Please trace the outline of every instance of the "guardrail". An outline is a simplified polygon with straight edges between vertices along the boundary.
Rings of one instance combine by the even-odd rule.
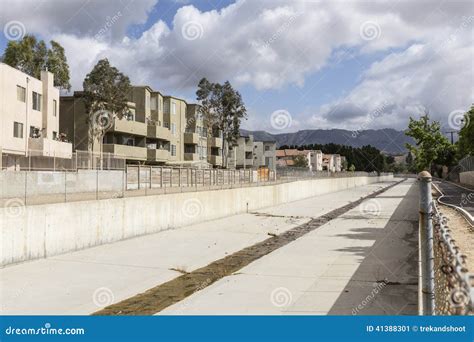
[[[420,259],[419,311],[419,315],[467,315],[474,314],[474,275],[469,273],[466,266],[465,257],[456,245],[448,225],[448,220],[439,210],[431,195],[431,175],[425,171],[419,174],[420,188],[419,250]]]

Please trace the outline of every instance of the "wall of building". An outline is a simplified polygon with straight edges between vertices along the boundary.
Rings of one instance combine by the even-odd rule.
[[[37,128],[41,131],[41,137],[51,139],[53,138],[53,131],[59,133],[59,90],[54,87],[54,75],[46,71],[41,71],[41,81],[3,63],[0,63],[0,147],[5,154],[12,154],[25,155],[28,149],[30,126]],[[23,138],[13,137],[14,125],[14,121],[23,124]],[[41,105],[41,110],[33,110],[33,91],[42,96]],[[17,86],[22,86],[25,90],[25,103],[17,99]],[[56,116],[53,116],[53,101],[56,101]]]
[[[474,171],[469,171],[467,172],[461,172],[460,175],[460,182],[466,184],[474,186]]]
[[[42,258],[72,251],[175,228],[259,209],[318,195],[391,179],[392,175],[380,177],[354,177],[306,180],[274,185],[188,193],[180,193],[142,197],[121,198],[106,200],[63,203],[22,207],[13,211],[9,208],[0,208],[1,265]]]

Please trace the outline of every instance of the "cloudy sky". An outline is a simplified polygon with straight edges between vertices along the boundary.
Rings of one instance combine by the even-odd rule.
[[[0,0],[0,23],[3,33],[0,38],[0,52],[10,40],[20,38],[25,32],[46,40],[56,40],[65,47],[71,71],[73,90],[80,90],[85,76],[99,59],[106,57],[130,78],[133,84],[146,84],[166,94],[171,94],[194,102],[197,81],[203,77],[220,82],[228,80],[242,93],[250,116],[243,126],[250,129],[262,129],[272,132],[290,132],[310,128],[343,128],[353,130],[387,128],[405,129],[410,115],[417,116],[426,111],[442,122],[446,131],[458,128],[460,114],[473,103],[474,5],[473,1],[403,0],[359,1],[236,0],[15,0]]]

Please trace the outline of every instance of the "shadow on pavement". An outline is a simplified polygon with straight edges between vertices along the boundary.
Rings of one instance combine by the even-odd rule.
[[[418,287],[418,186],[414,183],[396,209],[384,228],[355,228],[351,231],[356,233],[342,235],[348,238],[360,240],[376,240],[371,247],[351,247],[338,250],[348,253],[352,253],[365,258],[328,313],[330,315],[417,315]]]

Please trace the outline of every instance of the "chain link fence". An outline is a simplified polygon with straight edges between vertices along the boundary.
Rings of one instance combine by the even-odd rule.
[[[164,166],[149,166],[129,165],[123,170],[119,169],[79,168],[75,170],[66,170],[60,171],[42,170],[0,171],[0,206],[15,208],[28,205],[116,198],[153,195],[178,192],[225,189],[230,188],[274,184],[276,180],[275,171],[267,169],[254,170],[250,169],[233,170],[183,168]],[[100,162],[109,167],[113,165],[104,159]]]
[[[467,156],[460,160],[458,164],[460,169],[460,172],[463,172],[474,171],[474,156]]]
[[[460,251],[451,235],[451,232],[448,226],[448,219],[440,213],[435,202],[432,202],[433,212],[432,216],[434,233],[433,236],[434,275],[434,301],[435,305],[434,310],[434,315],[474,315],[474,275],[470,274],[466,266],[465,256]]]
[[[89,170],[125,170],[126,164],[126,159],[111,153],[96,153],[85,151],[79,151],[73,152],[68,155],[43,155],[46,153],[42,150],[29,150],[26,156],[0,153],[0,170],[17,171],[66,171]]]
[[[364,177],[389,175],[391,173],[383,173],[371,172],[371,173],[360,171],[353,171],[355,172],[347,171],[334,172],[326,171],[311,171],[307,168],[301,167],[281,167],[276,169],[277,179],[283,181],[292,181],[302,179],[316,178],[333,177]]]

